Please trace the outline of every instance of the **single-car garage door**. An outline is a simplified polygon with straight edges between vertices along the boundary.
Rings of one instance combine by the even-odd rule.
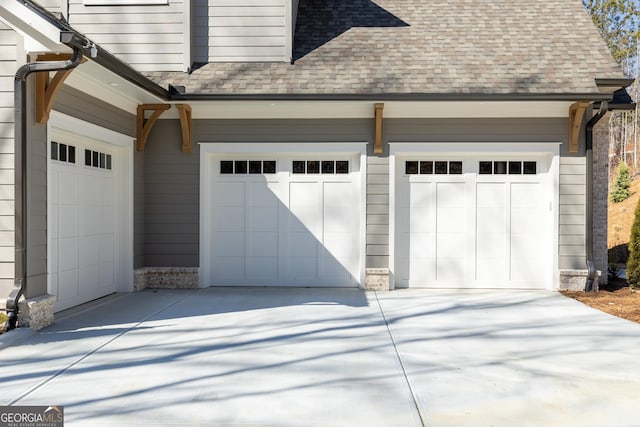
[[[124,165],[130,163],[131,139],[56,113],[54,123],[83,129],[83,135],[57,128],[52,128],[48,154],[47,213],[47,227],[48,245],[47,250],[48,292],[57,296],[55,311],[66,309],[121,290],[130,290],[132,283],[131,249],[132,245],[131,228],[132,224],[130,167]],[[112,137],[114,144],[84,136],[87,132],[99,136],[100,132]],[[115,145],[121,139],[128,141],[128,147]]]
[[[400,156],[396,157],[395,282],[398,287],[530,288],[552,288],[552,222],[553,188],[549,179],[551,162],[549,156],[525,154],[471,156],[460,154],[438,155]]]
[[[208,157],[207,164],[209,178],[205,200],[205,259],[204,286],[358,286],[360,281],[361,213],[360,156],[345,154],[243,154],[220,154]]]

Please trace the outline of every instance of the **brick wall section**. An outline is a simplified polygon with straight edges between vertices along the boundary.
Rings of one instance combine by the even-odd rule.
[[[17,47],[16,49],[17,34],[0,22],[0,309],[4,309],[5,299],[13,286],[14,274],[14,137],[13,81],[16,69]]]
[[[596,269],[603,271],[600,277],[600,284],[606,284],[608,279],[607,275],[608,255],[607,233],[608,215],[608,188],[609,166],[608,158],[609,144],[609,125],[610,113],[606,114],[593,129],[593,159],[594,163],[593,170],[594,176],[593,181],[593,259]]]

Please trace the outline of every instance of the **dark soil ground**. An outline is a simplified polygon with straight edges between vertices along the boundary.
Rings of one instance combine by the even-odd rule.
[[[582,291],[567,291],[561,292],[567,296],[573,298],[591,307],[613,315],[619,317],[636,322],[640,323],[640,290],[631,289],[625,280],[618,279],[609,280],[609,284],[604,287],[601,287],[599,291],[586,293]]]

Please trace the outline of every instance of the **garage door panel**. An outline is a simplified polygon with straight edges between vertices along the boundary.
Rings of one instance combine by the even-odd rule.
[[[78,205],[78,179],[76,175],[68,171],[63,171],[58,172],[58,199],[57,201],[59,205]]]
[[[70,299],[74,299],[79,296],[78,278],[78,271],[75,269],[69,270],[60,271],[57,275],[59,282],[64,285],[58,288],[58,292],[57,297],[62,300]]]
[[[498,282],[507,280],[507,263],[505,257],[499,257],[495,258],[487,257],[478,258],[476,269],[476,280],[489,284],[492,282]]]
[[[227,232],[244,232],[245,228],[245,211],[244,207],[230,207],[225,206],[221,207],[217,207],[213,223],[214,231]]]
[[[58,210],[58,238],[66,238],[78,235],[78,209],[77,205],[59,205]]]
[[[254,207],[251,208],[248,220],[248,228],[250,231],[261,232],[278,232],[278,217],[279,213],[277,207]]]
[[[79,264],[80,268],[86,267],[92,265],[98,265],[100,261],[100,238],[97,234],[93,236],[85,236],[80,239]]]
[[[101,181],[100,177],[88,174],[84,176],[79,181],[78,187],[80,200],[86,205],[98,206],[101,202],[101,199],[107,195],[103,193],[105,189],[101,186]]]
[[[278,206],[279,200],[267,183],[263,181],[257,182],[248,182],[248,206],[255,207],[268,207],[275,208]]]
[[[247,255],[251,257],[271,256],[277,252],[278,232],[260,232],[252,232],[250,235],[247,247]]]
[[[402,200],[400,203],[401,206],[409,206],[412,208],[428,208],[433,206],[433,196],[435,184],[430,182],[409,182],[409,192],[401,192],[405,194],[406,200]]]
[[[464,257],[464,249],[466,245],[466,235],[463,233],[438,233],[436,248],[437,258],[447,258]]]
[[[435,244],[436,240],[434,233],[411,233],[410,236],[407,233],[405,237],[410,238],[409,245],[409,251],[408,256],[412,258],[417,258],[434,257]]]
[[[80,268],[78,272],[78,278],[83,287],[83,291],[88,294],[92,294],[99,288],[100,274],[100,264],[95,264]]]
[[[511,208],[535,208],[539,207],[540,193],[540,184],[536,183],[511,183]]]
[[[100,208],[100,216],[99,227],[94,230],[99,230],[100,233],[105,234],[110,234],[114,232],[115,224],[114,212],[112,206],[104,206]]]
[[[354,254],[357,249],[355,243],[355,236],[347,235],[343,233],[325,233],[323,246],[326,251],[334,257],[341,259],[347,259]]]
[[[465,268],[465,264],[463,259],[459,257],[439,257],[437,258],[436,271],[436,280],[440,282],[442,285],[449,284],[457,284],[463,280]]]
[[[245,257],[245,236],[244,232],[222,231],[218,231],[215,235],[216,239],[213,246],[213,255],[217,257]]]
[[[317,257],[318,241],[313,235],[307,232],[296,233],[289,233],[289,239],[288,239],[290,254],[291,257]]]
[[[273,256],[267,257],[269,256],[260,257],[262,256],[252,256],[246,263],[247,278],[252,282],[257,283],[261,283],[267,285],[277,284],[278,274],[278,257]]]
[[[437,197],[437,205],[438,209],[452,208],[452,210],[458,208],[464,208],[466,204],[465,193],[465,182],[445,183],[439,182],[441,183],[437,183],[436,191]]]
[[[305,285],[306,284],[299,281],[304,280],[311,282],[316,280],[318,276],[318,272],[317,268],[318,258],[317,256],[309,257],[294,255],[287,259],[288,263],[288,267],[287,276],[288,280],[296,282],[301,285]],[[306,283],[307,285],[311,283]]]
[[[71,270],[71,269],[75,270],[78,266],[78,247],[79,243],[77,237],[73,237],[71,238],[62,238],[58,239],[58,243],[59,255],[58,259],[59,263],[59,271]]]
[[[477,243],[476,243],[478,258],[505,258],[507,255],[506,245],[507,241],[507,237],[506,233],[483,233],[477,233]]]
[[[329,281],[338,280],[348,280],[351,275],[350,271],[352,266],[353,261],[349,259],[344,259],[338,260],[328,252],[324,251],[320,259],[321,272],[321,276]]]
[[[542,264],[540,258],[523,258],[513,257],[511,261],[511,280],[518,282],[523,282],[538,283],[544,279],[543,274],[545,270]]]
[[[435,216],[432,208],[423,208],[412,208],[410,214],[408,209],[402,209],[406,212],[405,214],[410,220],[406,223],[411,231],[417,233],[432,232]]]
[[[231,284],[236,282],[240,279],[244,278],[245,274],[245,260],[244,256],[227,256],[217,255],[212,262],[213,279],[221,284]]]
[[[478,208],[476,212],[477,216],[476,221],[478,233],[506,233],[508,225],[507,222],[504,207],[500,207],[496,208]]]
[[[100,208],[96,206],[85,206],[87,205],[79,207],[79,217],[78,221],[79,233],[83,235],[87,235],[94,234],[98,233],[101,227],[100,214]],[[102,215],[105,216],[104,212]],[[109,215],[112,217],[114,215]]]
[[[490,183],[478,183],[476,186],[476,192],[477,208],[504,208],[506,204],[505,196],[507,187],[506,183],[497,183],[494,182]]]
[[[227,206],[244,207],[245,203],[245,183],[241,182],[233,182],[223,181],[214,185],[212,193],[213,197],[212,200],[215,208]]]
[[[99,282],[100,288],[112,288],[114,281],[114,262],[101,262],[100,267],[100,280]]]
[[[464,227],[465,221],[465,210],[460,208],[446,208],[438,206],[437,210],[436,229],[438,233],[452,233],[461,232],[461,227]]]

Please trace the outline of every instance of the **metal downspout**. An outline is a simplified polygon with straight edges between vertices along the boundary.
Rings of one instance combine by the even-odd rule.
[[[19,300],[25,291],[27,283],[27,181],[27,150],[28,144],[26,131],[27,125],[26,79],[31,73],[64,70],[75,68],[81,63],[82,57],[81,49],[73,46],[73,55],[68,61],[41,62],[33,62],[22,65],[16,72],[14,82],[15,136],[14,148],[15,158],[15,274],[14,287],[6,301],[6,309],[8,318],[3,328],[8,331],[16,327],[19,307]]]
[[[608,110],[608,101],[601,101],[599,112],[587,122],[586,129],[586,220],[585,241],[587,272],[588,272],[584,291],[589,292],[594,290],[594,285],[596,270],[593,260],[593,129],[597,122],[602,119]]]

